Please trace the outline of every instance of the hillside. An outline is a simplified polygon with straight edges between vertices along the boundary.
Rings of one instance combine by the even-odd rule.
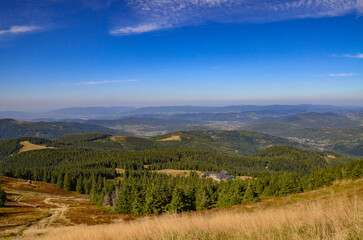
[[[121,214],[144,215],[158,215],[166,212],[175,213],[187,212],[252,203],[267,197],[284,196],[295,193],[305,192],[331,185],[334,181],[344,179],[356,179],[362,177],[363,160],[352,161],[349,159],[339,162],[327,159],[337,155],[328,155],[295,148],[290,146],[276,146],[268,148],[250,157],[234,156],[203,150],[169,149],[155,149],[140,151],[125,152],[94,149],[82,149],[78,144],[84,144],[110,140],[116,143],[124,144],[122,137],[97,134],[71,135],[61,137],[62,142],[56,140],[44,145],[42,149],[14,152],[0,160],[0,171],[2,176],[12,177],[53,183],[67,191],[71,190],[88,195],[90,200],[98,205],[108,207],[110,211]],[[168,138],[146,140],[152,142],[158,142],[162,144],[182,142],[186,136],[180,135],[164,136]],[[218,172],[228,178],[220,179],[215,179],[200,176],[207,171]],[[189,174],[182,177],[162,173],[166,170],[186,170]],[[218,142],[218,138],[224,139],[225,135],[219,135],[215,132],[206,132],[204,137],[212,133],[212,137]],[[235,132],[230,138],[243,134],[249,136],[249,133]],[[25,147],[24,141],[19,142]],[[187,139],[193,136],[188,134]]]
[[[21,137],[38,137],[42,138],[53,139],[67,134],[71,134],[90,133],[97,132],[117,135],[121,134],[125,135],[127,132],[107,128],[105,127],[99,126],[80,123],[70,122],[54,122],[50,123],[42,122],[35,122],[37,123],[22,121],[18,121],[11,119],[0,119],[0,140]]]
[[[139,219],[135,221],[122,222],[105,225],[81,226],[60,227],[56,228],[51,227],[42,231],[44,235],[34,235],[40,231],[35,231],[33,237],[26,239],[35,240],[61,240],[72,239],[99,240],[158,239],[163,240],[172,239],[208,239],[212,240],[223,239],[324,239],[359,239],[363,234],[361,220],[363,205],[363,181],[360,179],[355,181],[336,182],[333,186],[305,193],[295,194],[290,196],[271,199],[263,199],[259,202],[246,205],[222,208],[216,210],[199,212],[195,214],[171,215],[165,215]]]
[[[251,131],[287,138],[325,151],[332,151],[355,156],[363,156],[363,127],[343,128],[306,128],[290,124],[282,123],[265,123],[263,124],[258,124],[244,127],[244,129]]]
[[[301,127],[314,128],[340,128],[357,127],[362,125],[362,122],[358,120],[353,120],[347,117],[343,114],[341,114],[334,112],[326,112],[322,113],[312,112],[308,112],[310,113],[298,114],[285,117],[279,117],[271,119],[267,118],[268,119],[261,119],[257,121],[261,123],[268,122],[275,122],[286,123]]]
[[[19,152],[24,146],[22,143],[24,142],[28,142],[28,143],[40,146],[51,146],[54,144],[51,140],[39,138],[31,137],[24,137],[20,138],[10,139],[0,141],[0,161],[3,159],[8,157]]]
[[[157,141],[160,148],[171,148],[194,149],[201,149],[234,155],[243,155],[245,156],[250,155],[263,149],[270,146],[279,145],[302,146],[295,142],[281,138],[263,134],[245,131],[201,131],[193,132],[182,131],[173,133],[152,138]],[[171,136],[176,136],[180,137],[180,141],[171,140],[167,141]]]
[[[305,147],[297,142],[282,138],[259,133],[244,131],[179,131],[151,138],[144,138],[128,136],[105,136],[99,139],[93,139],[93,135],[84,135],[80,136],[72,135],[67,135],[57,139],[55,139],[55,142],[61,144],[66,144],[68,148],[121,151],[131,151],[151,149],[194,149],[205,150],[232,155],[247,156],[257,152],[268,147],[279,145],[287,145],[299,147]],[[86,141],[79,141],[74,142],[74,138],[82,138],[89,139]]]

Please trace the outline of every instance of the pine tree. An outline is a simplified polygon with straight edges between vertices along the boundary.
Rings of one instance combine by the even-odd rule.
[[[63,186],[64,190],[69,191],[71,190],[71,182],[70,177],[68,173],[69,172],[67,172],[64,177],[63,184]]]
[[[64,178],[63,172],[59,172],[57,180],[57,187],[62,188],[63,188],[63,180],[64,182],[63,176]]]
[[[169,207],[169,211],[173,212],[178,213],[183,211],[185,207],[184,202],[184,198],[185,198],[183,190],[178,186],[177,185],[174,189],[171,202]]]
[[[142,215],[143,213],[143,200],[144,200],[141,193],[135,188],[134,192],[133,193],[133,201],[131,207],[131,213],[137,215]]]
[[[258,199],[255,198],[255,194],[253,190],[253,187],[249,184],[246,189],[245,193],[244,194],[242,203],[245,203],[254,202]]]
[[[129,194],[128,187],[127,185],[123,185],[122,187],[121,185],[119,196],[118,194],[115,210],[118,213],[125,214],[129,214],[130,212]]]
[[[2,189],[0,185],[0,206],[4,206],[5,203],[7,199],[5,191],[4,192],[3,187]]]
[[[84,184],[83,180],[82,175],[80,175],[77,180],[76,190],[77,192],[82,194],[85,193],[84,190]]]
[[[206,187],[204,184],[201,184],[199,188],[197,189],[196,196],[196,209],[199,210],[205,210],[209,208],[210,197],[207,192]]]

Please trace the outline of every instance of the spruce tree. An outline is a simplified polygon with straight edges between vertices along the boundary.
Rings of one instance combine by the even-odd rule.
[[[57,187],[62,188],[63,188],[63,184],[64,178],[63,172],[59,172],[57,180]]]
[[[6,201],[7,200],[5,190],[4,192],[3,187],[2,189],[0,185],[0,206],[4,206],[4,205]]]
[[[71,190],[71,182],[70,177],[68,173],[69,172],[67,172],[64,177],[63,184],[63,186],[64,190],[69,191]]]
[[[244,203],[255,202],[256,200],[254,191],[252,186],[250,185],[252,184],[248,184],[247,188],[244,194],[242,203]]]
[[[79,193],[83,194],[84,192],[84,184],[83,180],[82,175],[80,175],[77,180],[76,191]]]
[[[178,186],[177,185],[174,189],[171,202],[169,206],[169,211],[172,212],[179,213],[183,211],[185,206],[184,203],[184,198],[185,198],[183,190]]]

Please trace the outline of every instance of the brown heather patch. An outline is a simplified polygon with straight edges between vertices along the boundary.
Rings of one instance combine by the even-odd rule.
[[[35,181],[31,184],[27,184],[27,180],[4,177],[0,177],[0,183],[6,192],[8,200],[5,207],[0,208],[0,238],[5,237],[17,236],[21,235],[26,239],[31,236],[40,234],[47,229],[52,227],[71,226],[78,224],[85,224],[90,225],[110,223],[117,219],[129,220],[134,218],[133,216],[112,214],[108,209],[98,207],[88,201],[88,196],[70,192],[58,188],[53,184]]]
[[[61,195],[66,196],[75,195],[75,193],[67,191],[64,190],[59,188],[54,184],[36,181],[32,181],[32,184],[28,184],[28,181],[23,179],[18,179],[6,177],[0,177],[0,184],[5,190],[9,189],[10,190],[25,191],[38,192],[52,194]]]

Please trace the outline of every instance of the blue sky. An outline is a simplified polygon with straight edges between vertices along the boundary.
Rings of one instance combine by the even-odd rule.
[[[363,105],[363,0],[294,0],[290,1],[272,0],[239,1],[235,0],[136,0],[131,1],[103,0],[76,1],[66,0],[45,0],[41,1],[27,0],[6,0],[0,2],[0,110],[40,110],[76,106],[145,106],[170,105],[280,104],[317,103],[343,105]]]

